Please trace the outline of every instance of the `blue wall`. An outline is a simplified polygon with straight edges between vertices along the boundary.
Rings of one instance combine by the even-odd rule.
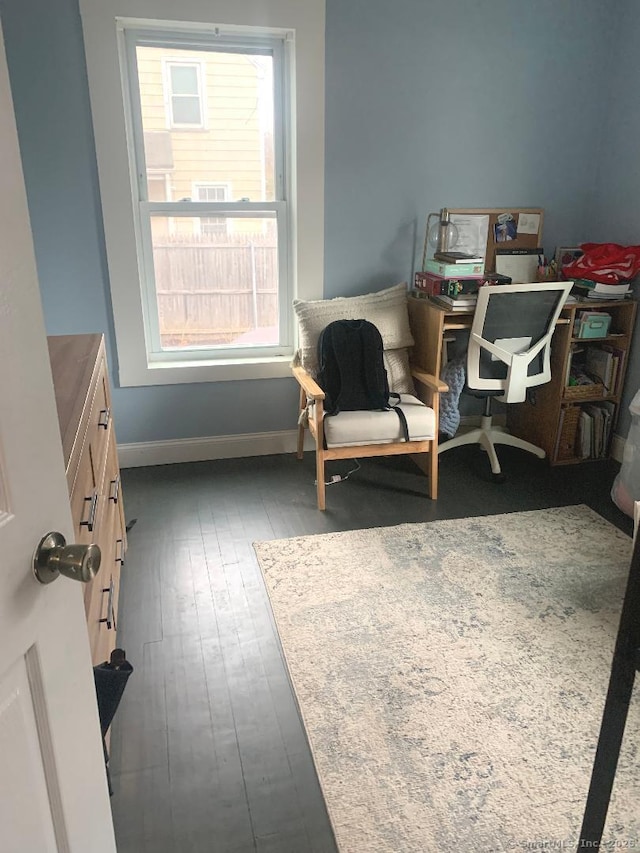
[[[360,293],[410,278],[421,249],[427,213],[441,207],[538,206],[545,208],[545,249],[596,237],[592,230],[617,218],[626,224],[628,242],[639,242],[630,222],[638,206],[638,165],[632,151],[640,116],[626,117],[625,99],[634,96],[640,74],[633,63],[640,20],[634,1],[544,0],[529,3],[506,0],[327,0],[326,171],[325,296]],[[50,334],[102,331],[107,335],[111,366],[116,361],[78,0],[0,0],[1,10],[47,325]],[[292,429],[296,402],[293,379],[114,389],[114,407],[120,442]],[[612,32],[613,6],[621,11],[630,31]],[[616,121],[605,129],[603,118],[608,109]]]
[[[545,247],[550,252],[559,240],[568,246],[587,233],[588,213],[591,206],[599,124],[594,121],[606,93],[604,69],[610,16],[601,0],[536,0],[535,4],[508,0],[394,0],[327,0],[326,247],[326,295],[336,295],[349,289],[406,277],[421,252],[427,213],[445,207],[537,206],[545,209]]]
[[[639,154],[640,126],[640,111],[637,93],[640,89],[640,63],[638,59],[638,45],[640,41],[640,5],[634,0],[625,0],[618,10],[615,49],[611,54],[611,74],[605,103],[600,105],[592,121],[602,127],[592,223],[592,239],[601,242],[610,241],[628,245],[640,243],[640,158]],[[631,350],[625,389],[617,432],[626,436],[630,420],[628,406],[640,386],[640,317]]]

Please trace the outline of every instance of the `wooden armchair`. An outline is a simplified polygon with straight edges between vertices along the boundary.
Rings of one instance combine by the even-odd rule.
[[[409,434],[419,436],[416,440],[404,441],[400,433],[398,418],[394,412],[343,412],[328,417],[326,421],[323,407],[324,393],[314,379],[302,366],[296,365],[291,369],[300,387],[297,453],[298,460],[303,458],[305,430],[307,426],[315,442],[318,510],[326,510],[325,483],[325,460],[410,454],[415,462],[429,477],[429,498],[436,500],[438,487],[438,438],[439,394],[447,390],[447,385],[418,367],[412,366],[410,371],[421,399],[409,394],[401,394],[401,404],[409,426]]]
[[[300,328],[300,349],[292,371],[300,387],[297,456],[302,459],[306,427],[315,441],[318,509],[325,510],[325,461],[338,459],[408,454],[429,477],[429,496],[436,500],[438,484],[438,451],[439,395],[449,389],[434,373],[434,368],[429,362],[429,348],[423,345],[423,337],[429,333],[421,314],[416,317],[415,330],[410,327],[408,305],[406,284],[399,284],[381,291],[354,297],[341,297],[310,302],[293,301]],[[383,339],[385,364],[390,390],[401,395],[400,405],[408,422],[410,442],[404,440],[396,412],[386,411],[347,411],[325,417],[323,392],[313,377],[317,371],[317,341],[322,330],[330,322],[338,319],[365,319],[377,326]]]

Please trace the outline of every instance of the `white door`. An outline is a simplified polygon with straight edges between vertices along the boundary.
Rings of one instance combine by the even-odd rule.
[[[58,531],[70,540],[72,527],[43,319],[2,32],[0,26],[0,850],[4,853],[114,853],[115,846],[80,583],[61,577],[44,587],[32,573],[33,551],[49,531]],[[41,136],[46,146],[46,129]]]

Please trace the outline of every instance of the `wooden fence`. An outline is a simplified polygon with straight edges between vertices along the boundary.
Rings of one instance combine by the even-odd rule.
[[[211,345],[228,343],[253,330],[278,326],[278,267],[277,244],[273,234],[241,234],[231,235],[169,235],[154,239],[154,260],[156,287],[162,343],[166,346]]]

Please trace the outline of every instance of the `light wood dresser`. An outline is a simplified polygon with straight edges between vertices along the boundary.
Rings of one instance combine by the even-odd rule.
[[[116,627],[120,572],[126,549],[126,533],[114,428],[111,413],[111,400],[104,341],[102,334],[50,336],[48,342],[76,543],[96,543],[101,551],[101,565],[97,574],[83,591],[93,665],[108,661],[116,644]]]

